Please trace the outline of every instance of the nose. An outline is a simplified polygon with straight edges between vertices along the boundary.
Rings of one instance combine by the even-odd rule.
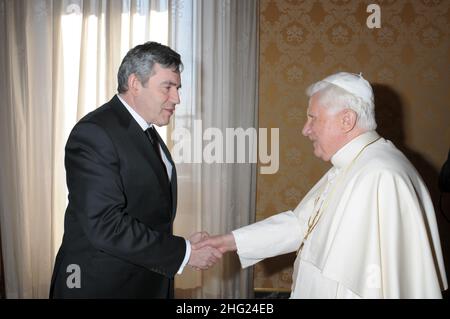
[[[171,88],[170,101],[175,104],[179,104],[180,102],[180,95],[179,90],[175,87],[173,87]]]
[[[306,137],[308,137],[310,133],[310,128],[309,119],[305,124],[302,130],[302,134]]]

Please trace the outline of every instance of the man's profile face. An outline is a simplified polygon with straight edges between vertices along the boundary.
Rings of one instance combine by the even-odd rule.
[[[340,130],[339,119],[339,111],[337,114],[333,114],[320,104],[320,101],[317,94],[316,94],[311,97],[309,106],[307,112],[307,121],[303,127],[302,134],[307,137],[312,141],[314,150],[314,155],[319,158],[325,161],[329,161],[339,148],[339,134]]]
[[[141,115],[148,123],[152,123],[158,126],[163,126],[168,124],[175,110],[176,105],[180,103],[180,99],[178,90],[181,86],[181,80],[179,72],[175,72],[170,68],[164,68],[160,65],[156,63],[153,67],[153,73],[145,84],[140,86],[139,93],[136,97],[136,107]]]

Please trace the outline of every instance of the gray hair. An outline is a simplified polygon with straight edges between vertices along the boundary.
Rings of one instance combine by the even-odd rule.
[[[317,91],[317,86],[314,84],[309,87],[306,92],[309,98],[316,94],[317,94],[321,105],[334,114],[344,109],[352,109],[357,115],[357,121],[356,123],[359,128],[364,129],[368,131],[375,130],[377,126],[375,118],[375,106],[373,100],[370,103],[363,101],[363,99],[352,94],[342,88],[328,82],[326,85],[322,86]]]
[[[147,81],[153,73],[153,68],[155,63],[159,64],[164,68],[170,68],[175,72],[181,73],[183,66],[180,55],[169,47],[156,42],[147,42],[137,46],[128,51],[119,68],[118,75],[118,93],[124,93],[128,91],[128,78],[131,74],[135,74],[143,86],[146,85]]]

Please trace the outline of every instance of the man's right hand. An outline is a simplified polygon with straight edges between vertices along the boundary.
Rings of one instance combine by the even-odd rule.
[[[189,240],[191,244],[191,255],[188,264],[196,270],[207,269],[217,263],[222,256],[222,253],[218,250],[210,247],[206,247],[199,249],[194,249],[193,245],[209,237],[209,233],[203,231],[195,233],[190,236]]]
[[[203,270],[207,269],[211,267],[219,261],[222,257],[222,253],[217,249],[213,247],[206,246],[199,248],[195,248],[195,244],[191,245],[191,249],[192,247],[190,258],[187,264],[197,270]]]
[[[213,247],[217,249],[222,253],[224,253],[230,251],[236,251],[237,249],[235,239],[232,233],[227,234],[223,235],[210,236],[203,240],[199,241],[199,242],[192,245],[192,249],[202,249],[209,246],[209,247]]]

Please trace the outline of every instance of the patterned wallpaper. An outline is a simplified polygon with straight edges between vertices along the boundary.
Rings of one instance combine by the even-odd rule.
[[[280,127],[280,169],[276,175],[258,175],[257,194],[257,221],[282,211],[293,209],[310,188],[330,165],[313,157],[311,144],[300,134],[306,115],[307,100],[304,92],[308,85],[330,74],[341,71],[361,72],[375,87],[378,131],[405,152],[427,182],[434,199],[438,192],[436,185],[439,171],[447,156],[450,145],[450,60],[449,38],[450,26],[450,0],[386,0],[372,1],[330,0],[324,1],[260,0],[260,60],[259,127]],[[255,266],[255,288],[290,289],[292,266],[295,255],[289,255],[269,259]],[[365,23],[369,15],[365,10],[370,3],[377,3],[381,9],[381,29],[369,29]],[[445,255],[449,256],[448,247],[450,229],[448,224],[438,218]]]

